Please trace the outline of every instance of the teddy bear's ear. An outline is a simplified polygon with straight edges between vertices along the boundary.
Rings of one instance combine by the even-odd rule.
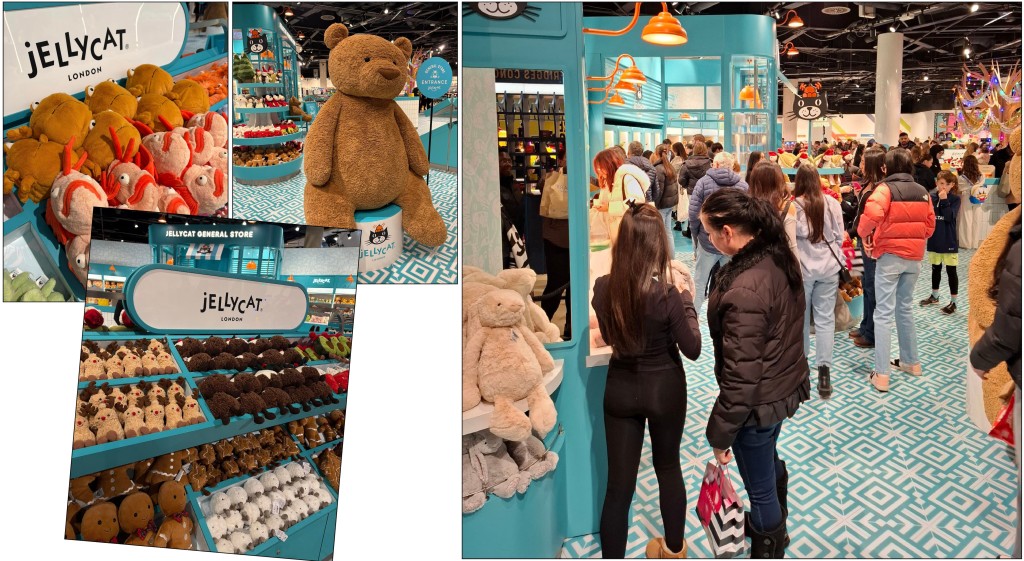
[[[408,38],[402,37],[398,37],[393,43],[404,53],[406,57],[410,57],[412,53],[412,46],[411,42]]]
[[[324,35],[325,37],[325,45],[330,49],[332,49],[349,35],[349,32],[346,26],[340,23],[336,23],[329,26]]]

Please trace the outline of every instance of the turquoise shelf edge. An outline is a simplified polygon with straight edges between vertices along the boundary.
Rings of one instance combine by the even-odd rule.
[[[251,138],[233,138],[232,143],[236,146],[264,146],[284,143],[289,141],[300,140],[304,139],[305,131],[299,132],[287,135],[273,137]]]
[[[301,170],[303,158],[301,156],[293,160],[285,163],[272,166],[256,167],[232,166],[233,174],[236,179],[254,181],[268,181],[283,177]]]
[[[226,109],[228,100],[227,98],[226,98],[214,104],[210,107],[210,111],[216,112],[220,112],[222,109]]]
[[[286,86],[281,82],[274,83],[241,83],[237,84],[237,89],[250,88],[282,88]]]
[[[273,107],[251,108],[235,108],[234,112],[243,114],[250,113],[269,113],[286,112],[290,109],[287,105],[282,107]]]

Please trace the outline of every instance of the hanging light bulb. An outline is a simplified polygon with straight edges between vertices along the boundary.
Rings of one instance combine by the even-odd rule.
[[[656,16],[652,17],[650,21],[644,28],[642,32],[642,39],[646,42],[658,45],[672,46],[676,46],[684,44],[689,40],[685,30],[676,18],[666,11],[662,11]]]
[[[294,13],[291,7],[287,7],[284,13],[285,17],[289,17],[289,18],[294,16]]]

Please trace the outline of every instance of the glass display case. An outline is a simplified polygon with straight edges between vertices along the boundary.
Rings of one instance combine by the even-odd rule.
[[[731,85],[731,143],[737,159],[744,168],[751,152],[759,151],[765,154],[769,151],[769,120],[774,114],[775,82],[772,78],[770,59],[766,57],[742,56],[732,56],[730,67]]]

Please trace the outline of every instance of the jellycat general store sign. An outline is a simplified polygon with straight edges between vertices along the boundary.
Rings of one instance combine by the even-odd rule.
[[[31,104],[42,99],[57,89],[72,94],[83,92],[87,87],[109,79],[126,79],[128,70],[145,63],[163,66],[173,62],[180,52],[187,33],[188,17],[180,3],[121,3],[80,4],[61,6],[41,6],[37,4],[22,4],[29,7],[20,10],[19,3],[4,3],[4,114],[9,115],[30,109]]]
[[[308,299],[306,290],[302,285],[292,282],[249,277],[162,265],[150,265],[138,269],[128,278],[125,288],[127,310],[134,321],[146,330],[154,333],[285,332],[297,329],[306,319]]]

